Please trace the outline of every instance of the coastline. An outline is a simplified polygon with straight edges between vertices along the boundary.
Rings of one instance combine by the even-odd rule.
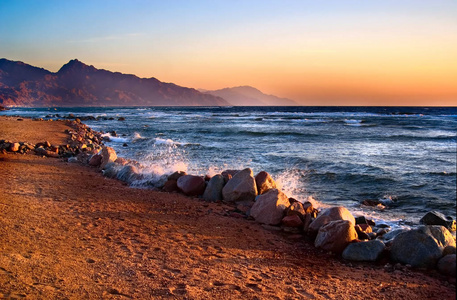
[[[301,236],[266,230],[258,223],[229,215],[230,207],[220,203],[210,203],[176,194],[129,188],[119,181],[103,177],[98,169],[65,162],[57,158],[45,158],[30,154],[24,155],[7,153],[0,155],[1,185],[1,219],[0,292],[5,298],[19,296],[57,298],[69,297],[94,298],[122,296],[136,298],[147,296],[155,298],[237,298],[242,299],[263,298],[370,298],[432,298],[438,295],[444,299],[455,299],[455,278],[452,284],[443,276],[434,271],[423,272],[403,267],[385,270],[385,260],[375,264],[347,262],[318,250]],[[59,144],[65,139],[63,122],[36,121],[45,124],[49,131],[38,130],[44,136],[38,136],[36,127],[25,129],[23,137],[13,132],[14,125],[1,127],[0,135],[14,133],[7,139],[34,143],[58,137],[52,144]],[[14,118],[4,121],[5,117],[0,117],[2,124],[21,122]],[[38,140],[28,141],[34,135]]]

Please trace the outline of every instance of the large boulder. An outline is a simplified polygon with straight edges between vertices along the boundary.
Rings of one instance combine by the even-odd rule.
[[[102,158],[101,160],[100,169],[104,169],[108,163],[113,162],[118,158],[114,149],[110,147],[103,147],[101,153]]]
[[[443,274],[449,276],[456,277],[456,254],[450,254],[445,256],[444,256],[438,261],[437,266],[438,271]]]
[[[276,183],[273,179],[270,174],[264,171],[262,171],[256,175],[255,178],[256,185],[259,196],[260,195],[273,188],[277,189],[277,187]]]
[[[342,256],[345,259],[355,261],[376,261],[385,248],[385,244],[379,240],[372,240],[370,241],[354,243],[349,244],[343,251]]]
[[[336,253],[341,253],[347,247],[349,243],[358,238],[357,233],[354,227],[354,223],[347,220],[335,220],[337,221],[332,221],[321,227],[320,228],[316,237],[315,242],[315,247],[318,248]]]
[[[224,177],[219,174],[214,176],[210,179],[203,195],[203,199],[207,201],[214,202],[222,200],[222,190],[224,186]]]
[[[253,201],[257,195],[257,190],[255,180],[253,176],[253,172],[249,167],[243,170],[236,173],[227,183],[222,190],[223,200],[226,202]]]
[[[203,194],[205,190],[206,184],[203,178],[199,176],[191,175],[185,175],[178,178],[177,183],[178,188],[186,195],[190,196],[194,196],[201,195]]]
[[[414,267],[423,268],[433,268],[441,257],[443,252],[443,249],[448,246],[455,246],[455,241],[449,230],[442,226],[434,225],[427,226],[422,226],[399,234],[393,239],[390,251],[390,256],[392,260],[397,261],[401,263],[408,264]]]
[[[346,220],[350,222],[355,226],[355,219],[351,213],[343,206],[336,207],[332,207],[327,209],[320,213],[316,219],[311,223],[308,229],[311,233],[318,232],[321,227],[333,221],[342,220]]]
[[[284,215],[286,209],[290,204],[287,196],[282,192],[277,189],[270,189],[269,191],[257,197],[255,202],[251,209],[250,214],[256,221],[264,224],[275,225],[280,223]]]
[[[439,212],[435,211],[431,211],[427,213],[420,219],[420,223],[426,225],[440,225],[445,227],[451,231],[456,231],[456,224],[455,220],[452,219],[452,217],[447,217],[443,214]]]

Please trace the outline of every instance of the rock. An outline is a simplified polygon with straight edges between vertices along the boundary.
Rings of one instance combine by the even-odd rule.
[[[178,192],[180,191],[177,185],[177,180],[173,180],[173,179],[171,180],[167,180],[164,185],[162,189],[163,189],[163,191],[171,193],[172,192]]]
[[[449,254],[445,256],[444,256],[438,261],[437,266],[438,271],[442,274],[448,276],[456,277],[456,254]]]
[[[300,219],[304,220],[304,217],[306,213],[303,207],[303,204],[297,201],[294,201],[289,207],[286,211],[286,215],[289,216],[291,216],[296,215],[300,217]],[[289,200],[290,202],[290,199]]]
[[[251,209],[250,214],[256,221],[260,223],[272,225],[276,225],[280,223],[283,218],[285,209],[290,205],[288,198],[285,194],[277,189],[271,189],[263,194],[258,196],[254,204]]]
[[[119,157],[114,161],[117,164],[122,165],[122,166],[127,164],[130,162],[124,158],[120,157]]]
[[[49,151],[41,147],[39,147],[35,149],[36,154],[44,156],[57,158],[60,156],[54,152],[50,151]]]
[[[313,206],[311,202],[307,201],[306,200],[303,204],[303,208],[305,212],[305,214],[311,214],[315,212],[316,211],[317,211]]]
[[[185,175],[178,178],[177,183],[178,188],[186,195],[189,196],[195,196],[203,194],[205,190],[206,184],[203,178],[199,176],[191,175]]]
[[[18,152],[20,147],[20,143],[14,142],[16,143],[11,143],[9,149],[10,152]]]
[[[116,178],[117,176],[117,174],[120,170],[122,166],[119,165],[113,162],[109,162],[102,171],[104,176],[110,178]]]
[[[336,221],[331,221],[325,225],[319,228],[319,230],[315,240],[315,247],[328,251],[336,253],[341,253],[347,247],[349,243],[357,238],[357,233],[352,222],[347,220],[334,220]]]
[[[420,268],[431,268],[435,267],[437,261],[441,258],[444,248],[448,246],[455,246],[455,241],[452,235],[445,227],[436,225],[429,225],[427,226],[422,226],[399,234],[393,239],[390,251],[390,256],[392,260]]]
[[[236,173],[227,183],[222,190],[223,200],[226,202],[253,201],[257,195],[257,190],[255,180],[253,176],[253,171],[249,168],[243,170]]]
[[[454,246],[448,245],[450,246],[446,246],[443,250],[443,256],[450,254],[456,254],[456,247]]]
[[[119,116],[118,121],[125,121],[125,117],[120,117]]]
[[[296,228],[303,227],[303,222],[299,215],[290,215],[289,216],[285,216],[281,221],[281,224],[288,227],[292,227]]]
[[[100,169],[104,169],[108,163],[113,162],[118,158],[114,149],[110,147],[103,147],[101,153],[102,158],[101,160]]]
[[[214,176],[210,179],[203,195],[203,199],[207,201],[214,202],[222,200],[222,190],[224,186],[224,179],[222,175],[219,174]]]
[[[366,217],[364,216],[360,216],[355,218],[356,222],[356,224],[366,224],[371,226],[375,226],[375,222],[371,221],[373,220],[366,219]]]
[[[401,233],[405,232],[410,230],[411,229],[401,228],[400,229],[396,229],[379,236],[379,239],[383,240],[386,244],[389,241],[393,240],[395,237]]]
[[[345,259],[355,261],[376,261],[385,248],[385,244],[379,240],[372,240],[370,241],[354,243],[349,244],[343,251],[342,256]]]
[[[142,178],[141,174],[139,174],[138,170],[135,166],[129,165],[125,165],[117,174],[117,179],[122,181],[124,182],[131,183],[136,180],[138,180]]]
[[[221,173],[221,174],[224,178],[226,184],[236,173],[237,173],[241,170],[226,170]]]
[[[100,154],[96,154],[94,155],[90,158],[88,165],[89,164],[90,166],[99,167],[101,165],[102,157]]]
[[[264,171],[262,171],[256,175],[255,178],[256,185],[259,196],[260,195],[264,193],[268,190],[273,188],[277,189],[277,187],[276,183],[273,179],[270,174]]]
[[[420,219],[420,223],[426,225],[440,225],[445,227],[451,231],[456,231],[456,224],[455,220],[452,219],[452,217],[447,217],[443,214],[439,212],[435,211],[431,211],[427,213]]]
[[[309,228],[309,232],[314,233],[321,229],[319,228],[332,221],[341,220],[346,220],[350,221],[355,226],[355,219],[351,213],[343,206],[339,206],[337,207],[332,207],[327,209],[320,213],[316,219],[310,224]]]
[[[173,180],[177,181],[181,176],[187,175],[187,173],[183,171],[177,171],[173,173],[166,178],[169,180]]]

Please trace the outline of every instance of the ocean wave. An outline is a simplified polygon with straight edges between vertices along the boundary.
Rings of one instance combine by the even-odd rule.
[[[100,135],[104,138],[107,138],[109,142],[121,143],[125,143],[129,141],[129,138],[125,137],[120,137],[114,136],[109,133],[107,133]]]

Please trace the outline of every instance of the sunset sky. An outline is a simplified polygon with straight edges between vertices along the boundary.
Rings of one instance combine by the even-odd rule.
[[[44,1],[0,0],[0,57],[20,61],[54,71],[73,58],[96,67],[144,77],[155,77],[159,80],[193,88],[214,89],[244,85],[251,85],[268,94],[291,98],[305,105],[457,105],[457,1],[428,0],[336,1],[267,1],[263,0],[227,1],[136,1],[132,0],[88,1]]]

